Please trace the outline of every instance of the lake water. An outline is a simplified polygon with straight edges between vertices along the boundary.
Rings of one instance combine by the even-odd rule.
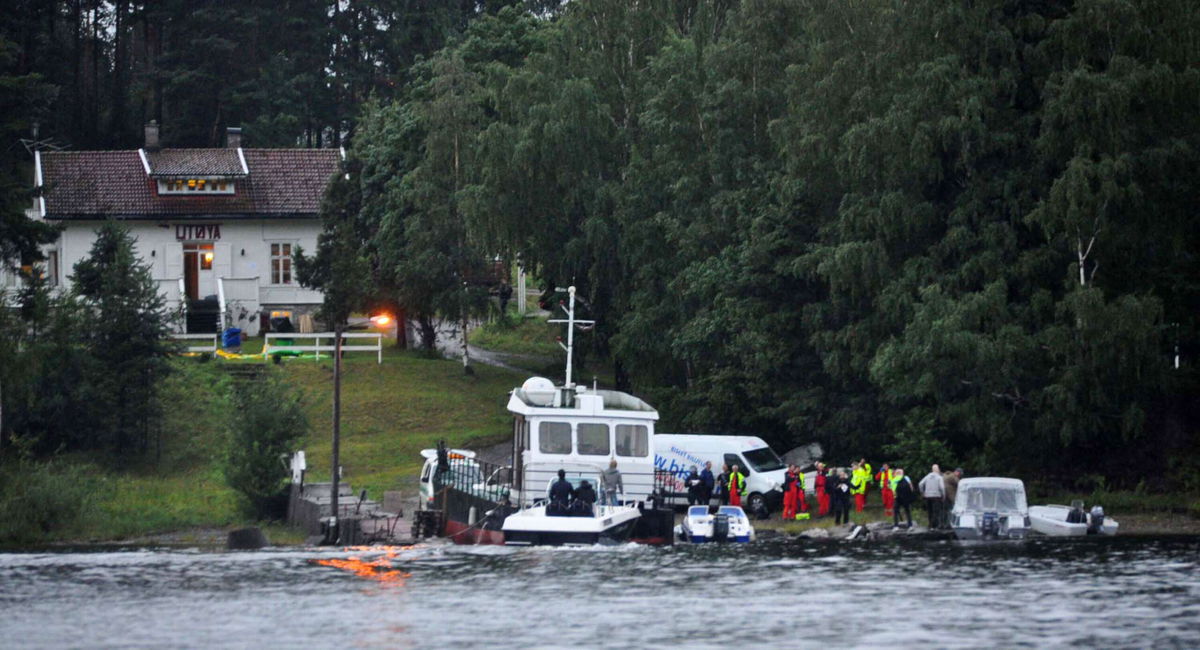
[[[772,540],[741,546],[540,548],[458,547],[441,544],[366,550],[283,549],[248,552],[148,549],[0,554],[0,646],[7,648],[124,647],[166,648],[647,647],[1011,647],[1015,646],[1200,647],[1200,537],[1116,539],[1054,540],[977,544],[909,540],[855,543]]]

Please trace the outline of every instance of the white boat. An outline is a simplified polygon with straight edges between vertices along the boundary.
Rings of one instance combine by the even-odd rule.
[[[714,514],[707,505],[694,505],[689,507],[685,517],[679,528],[679,538],[694,543],[719,542],[751,542],[755,537],[755,531],[749,518],[741,507],[724,505],[718,507]]]
[[[1075,518],[1083,521],[1070,521],[1073,506],[1050,504],[1039,506],[1031,506],[1028,511],[1032,529],[1036,532],[1049,536],[1069,537],[1084,536],[1090,534],[1115,535],[1119,527],[1117,520],[1105,516],[1101,507],[1095,506],[1089,511],[1081,511]]]
[[[549,504],[540,504],[519,511],[505,518],[502,527],[505,545],[529,546],[534,545],[575,545],[618,544],[629,540],[640,511],[635,504],[611,506],[594,505],[586,513],[558,514],[548,513]]]
[[[963,478],[959,484],[954,505],[949,519],[957,537],[963,540],[992,539],[1017,539],[1025,537],[1030,527],[1030,521],[1023,482],[1018,479],[993,477]]]

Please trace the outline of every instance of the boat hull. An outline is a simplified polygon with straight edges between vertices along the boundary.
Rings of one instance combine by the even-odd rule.
[[[601,531],[558,531],[516,530],[504,531],[504,544],[518,546],[553,546],[576,545],[613,545],[626,543],[631,540],[631,536],[634,526],[635,520],[629,520],[618,525]]]
[[[444,536],[456,544],[463,545],[505,545],[505,535],[503,531],[482,529],[476,526],[471,526],[466,523],[447,519],[444,529]]]
[[[954,531],[957,538],[964,541],[995,540],[1017,540],[1024,539],[1027,534],[1027,529],[1022,528],[1014,529],[1010,529],[1002,533],[996,534],[985,534],[980,529],[973,527],[954,527]]]
[[[1070,508],[1063,506],[1030,506],[1029,515],[1032,530],[1043,535],[1058,537],[1079,537],[1087,535],[1088,523],[1070,523],[1066,521]]]

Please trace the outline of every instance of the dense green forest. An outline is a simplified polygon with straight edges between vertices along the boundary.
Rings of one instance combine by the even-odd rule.
[[[170,145],[214,145],[226,125],[243,125],[251,146],[348,146],[350,179],[340,178],[327,201],[326,251],[339,250],[373,278],[360,300],[396,302],[417,319],[469,316],[482,303],[462,286],[496,255],[521,263],[552,287],[576,284],[598,326],[585,340],[591,357],[612,361],[618,383],[655,403],[670,430],[758,433],[782,448],[815,439],[837,458],[862,455],[965,464],[970,472],[1033,476],[1067,484],[1200,488],[1200,384],[1195,362],[1200,294],[1200,191],[1200,15],[1187,0],[982,0],[940,3],[896,0],[582,0],[566,3],[373,1],[325,3],[32,3],[4,26],[4,87],[18,88],[29,119],[6,122],[6,147],[37,116],[44,136],[77,147],[135,146],[140,122],[159,118]]]

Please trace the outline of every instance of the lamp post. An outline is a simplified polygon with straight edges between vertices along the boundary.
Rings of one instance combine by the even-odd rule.
[[[340,480],[340,399],[341,347],[343,324],[339,322],[335,325],[334,338],[334,372],[333,379],[334,385],[332,423],[332,473],[331,496],[331,509],[333,530],[332,537],[335,544],[340,538],[339,484]]]
[[[340,538],[339,487],[340,483],[340,427],[342,342],[345,325],[340,321],[334,327],[334,353],[332,433],[332,470],[331,507],[333,531],[333,540],[335,544]],[[391,316],[384,314],[371,316],[370,321],[378,327],[386,328],[391,321]]]

